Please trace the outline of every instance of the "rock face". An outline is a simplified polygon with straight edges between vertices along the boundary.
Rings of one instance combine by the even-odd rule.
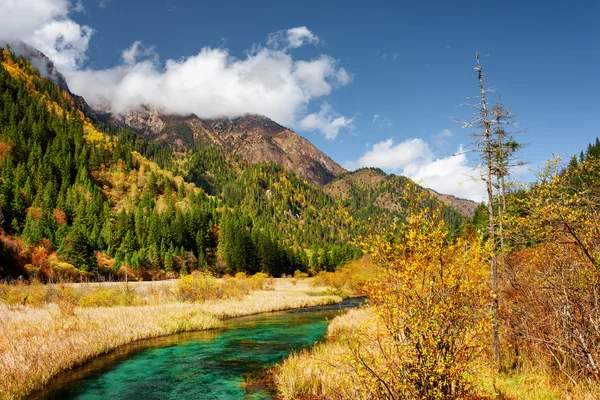
[[[209,146],[221,148],[228,152],[236,154],[250,163],[271,162],[280,164],[284,169],[294,172],[312,184],[324,185],[333,180],[345,170],[301,136],[266,117],[258,115],[246,115],[234,118],[202,119],[194,115],[184,116],[166,115],[154,108],[147,106],[141,106],[124,114],[113,114],[107,110],[97,112],[101,120],[123,127],[128,126],[137,133],[151,140],[166,143],[180,151],[197,146]]]

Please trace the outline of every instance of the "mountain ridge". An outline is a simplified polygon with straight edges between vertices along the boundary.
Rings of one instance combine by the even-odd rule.
[[[159,110],[147,105],[142,105],[123,114],[112,113],[108,110],[96,110],[97,114],[102,122],[114,124],[121,127],[128,127],[145,138],[156,142],[169,144],[175,151],[186,151],[197,147],[214,146],[238,155],[252,164],[263,162],[274,162],[283,166],[286,170],[294,172],[311,183],[321,185],[328,183],[346,171],[338,164],[306,139],[289,129],[262,115],[248,114],[236,117],[226,117],[206,119],[200,118],[193,114],[183,116],[164,114]]]

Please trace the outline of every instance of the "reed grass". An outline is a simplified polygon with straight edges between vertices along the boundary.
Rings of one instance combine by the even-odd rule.
[[[344,340],[346,336],[350,335],[362,326],[372,320],[374,314],[367,308],[350,309],[343,314],[334,318],[328,326],[327,335],[327,342],[320,343],[310,349],[293,354],[273,370],[275,386],[279,397],[284,400],[306,397],[306,398],[345,399],[357,398],[358,394],[354,392],[355,386],[354,382],[353,371],[346,361],[348,348]]]

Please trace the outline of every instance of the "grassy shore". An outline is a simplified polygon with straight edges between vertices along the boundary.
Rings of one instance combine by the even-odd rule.
[[[69,292],[77,302],[64,300],[69,296],[51,296],[44,292],[45,301],[36,300],[35,306],[12,301],[0,301],[0,392],[0,398],[5,399],[19,398],[42,386],[58,373],[101,354],[133,341],[188,331],[205,330],[221,327],[224,319],[267,312],[336,303],[341,301],[341,297],[313,294],[320,289],[311,287],[307,281],[272,280],[268,290],[255,290],[241,296],[197,302],[181,302],[173,295],[175,282],[161,284],[149,283],[137,283],[124,290],[123,285],[110,284],[107,295],[95,286],[78,285],[69,287],[74,293]],[[80,306],[78,302],[90,304],[89,293],[94,293],[93,299],[107,297],[121,301],[123,291],[128,302],[144,305],[90,307]],[[31,291],[23,297],[43,296],[38,292],[52,289],[24,285],[22,289],[4,288],[6,298],[18,295],[13,290]],[[127,298],[132,290],[137,295]],[[68,289],[60,286],[59,293]]]
[[[368,308],[352,309],[333,319],[328,328],[327,340],[310,349],[293,354],[281,364],[273,369],[273,381],[279,396],[282,400],[301,398],[340,399],[357,399],[366,398],[364,393],[358,391],[355,373],[350,362],[349,348],[345,339],[362,326],[372,326],[374,317]],[[561,377],[533,367],[523,366],[519,369],[510,373],[499,373],[483,362],[476,368],[476,372],[471,378],[476,393],[474,398],[486,399],[543,400],[576,399],[588,400],[597,399],[599,394],[598,387],[571,386]]]

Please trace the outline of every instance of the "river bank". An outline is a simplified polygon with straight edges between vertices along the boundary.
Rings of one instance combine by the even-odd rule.
[[[91,307],[71,306],[59,303],[50,303],[35,307],[0,303],[0,373],[3,378],[0,382],[0,398],[5,399],[19,398],[42,386],[58,373],[118,347],[138,340],[184,332],[213,329],[223,327],[223,320],[253,314],[336,303],[343,301],[339,296],[320,295],[326,288],[313,288],[308,281],[273,280],[272,290],[256,290],[240,298],[225,299],[191,303],[170,301],[156,304],[112,307]]]
[[[356,336],[369,332],[376,323],[374,314],[368,306],[356,309],[352,309],[334,318],[328,325],[325,341],[318,343],[311,348],[293,354],[278,365],[265,372],[271,375],[267,378],[279,400],[289,400],[298,398],[341,399],[357,399],[368,398],[367,394],[359,390],[359,382],[365,378],[357,375],[352,351],[357,351]],[[581,400],[589,400],[597,398],[593,393],[594,388],[572,388],[565,392],[565,382],[557,375],[526,364],[515,370],[499,372],[488,363],[481,361],[468,378],[473,383],[473,398],[485,399],[556,400],[567,398]],[[377,354],[382,349],[361,347],[360,351],[366,356]]]

